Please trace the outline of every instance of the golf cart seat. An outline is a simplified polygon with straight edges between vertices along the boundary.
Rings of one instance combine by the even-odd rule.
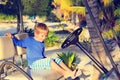
[[[25,65],[24,64],[23,55],[27,54],[26,53],[26,48],[22,48],[18,46],[15,46],[17,51],[17,54],[16,55],[20,57],[21,61],[21,66],[23,69]],[[28,33],[18,33],[20,34],[15,34],[15,37],[20,40],[28,37]]]
[[[8,65],[17,69],[17,71],[21,72],[28,80],[33,80],[25,71],[15,64],[14,63],[13,61],[8,61],[12,59],[13,59],[16,53],[16,50],[14,45],[12,39],[6,36],[0,36],[0,62],[1,62],[0,66],[0,80],[4,80],[5,77],[2,77],[1,75],[6,73],[4,72],[6,65]]]
[[[0,60],[5,60],[13,57],[16,53],[16,51],[13,43],[11,38],[4,36],[0,36]]]

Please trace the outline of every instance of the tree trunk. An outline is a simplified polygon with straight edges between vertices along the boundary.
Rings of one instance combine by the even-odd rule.
[[[92,50],[93,55],[97,60],[101,62],[101,64],[103,64],[106,68],[108,66],[106,58],[107,58],[104,47],[99,36],[95,27],[93,24],[93,23],[90,17],[88,12],[86,12],[86,18],[88,29],[90,34]],[[99,31],[100,30],[100,26],[99,15],[98,8],[96,0],[87,0],[88,3],[94,17],[96,22],[99,27]],[[94,70],[93,73],[92,79],[93,78],[95,80],[99,80],[99,77],[101,73],[101,70],[100,72],[98,68],[94,63],[93,65],[95,66],[93,70]]]
[[[17,32],[19,33],[24,32],[23,20],[22,13],[22,5],[21,0],[18,0],[18,10],[17,21],[18,19],[17,23],[18,21],[17,26]]]
[[[20,30],[20,18],[18,13],[17,16],[17,34]]]

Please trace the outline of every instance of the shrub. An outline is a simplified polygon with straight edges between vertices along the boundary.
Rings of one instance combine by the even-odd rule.
[[[51,31],[50,31],[45,41],[46,48],[47,47],[51,47],[57,45],[58,45],[62,42],[59,41],[59,36],[55,35],[55,33]]]
[[[64,63],[72,70],[74,70],[78,64],[79,63],[79,59],[77,55],[75,54],[77,53],[71,52],[66,53],[62,52],[64,53],[57,54],[60,59],[63,60]]]
[[[116,26],[115,25],[114,31],[115,29],[116,35],[120,37],[120,25]]]
[[[0,14],[0,20],[15,20],[16,18],[16,16],[10,15]]]
[[[51,47],[57,45],[58,45],[62,42],[58,40],[60,40],[59,36],[55,35],[55,33],[51,31],[49,31],[48,35],[45,41],[46,48],[47,47]],[[27,27],[26,26],[24,32],[28,33],[30,37],[31,36],[34,36],[34,30],[30,28],[30,29]]]
[[[114,36],[112,32],[112,30],[108,30],[110,31],[104,31],[103,34],[103,38],[111,39],[115,37]]]
[[[85,41],[90,42],[90,37],[88,29],[84,28],[83,29],[80,35],[79,36],[79,41],[81,42]]]
[[[109,39],[113,39],[114,37],[112,30],[107,30],[109,31],[104,31],[102,35],[104,36],[102,37]],[[114,29],[117,37],[118,36],[120,35],[120,26],[118,25],[114,27]]]

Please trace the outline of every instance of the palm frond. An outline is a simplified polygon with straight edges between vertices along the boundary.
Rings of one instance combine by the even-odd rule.
[[[120,7],[118,8],[114,11],[114,15],[116,16],[120,16]]]
[[[109,6],[113,0],[102,0],[104,4],[104,6]]]
[[[85,12],[86,8],[85,10],[85,7],[75,6],[73,6],[69,8],[71,12],[75,12],[84,16],[85,16],[86,13]]]

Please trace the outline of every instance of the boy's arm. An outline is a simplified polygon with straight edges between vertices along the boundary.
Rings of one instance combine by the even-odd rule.
[[[10,33],[5,33],[7,34],[3,34],[8,37],[13,38],[13,35]]]
[[[14,38],[12,38],[15,45],[15,46],[26,47],[25,39],[19,40],[14,36],[12,37]]]
[[[7,36],[13,39],[14,44],[15,46],[26,47],[26,45],[25,40],[19,40],[14,36],[10,33],[6,33],[5,36]]]

